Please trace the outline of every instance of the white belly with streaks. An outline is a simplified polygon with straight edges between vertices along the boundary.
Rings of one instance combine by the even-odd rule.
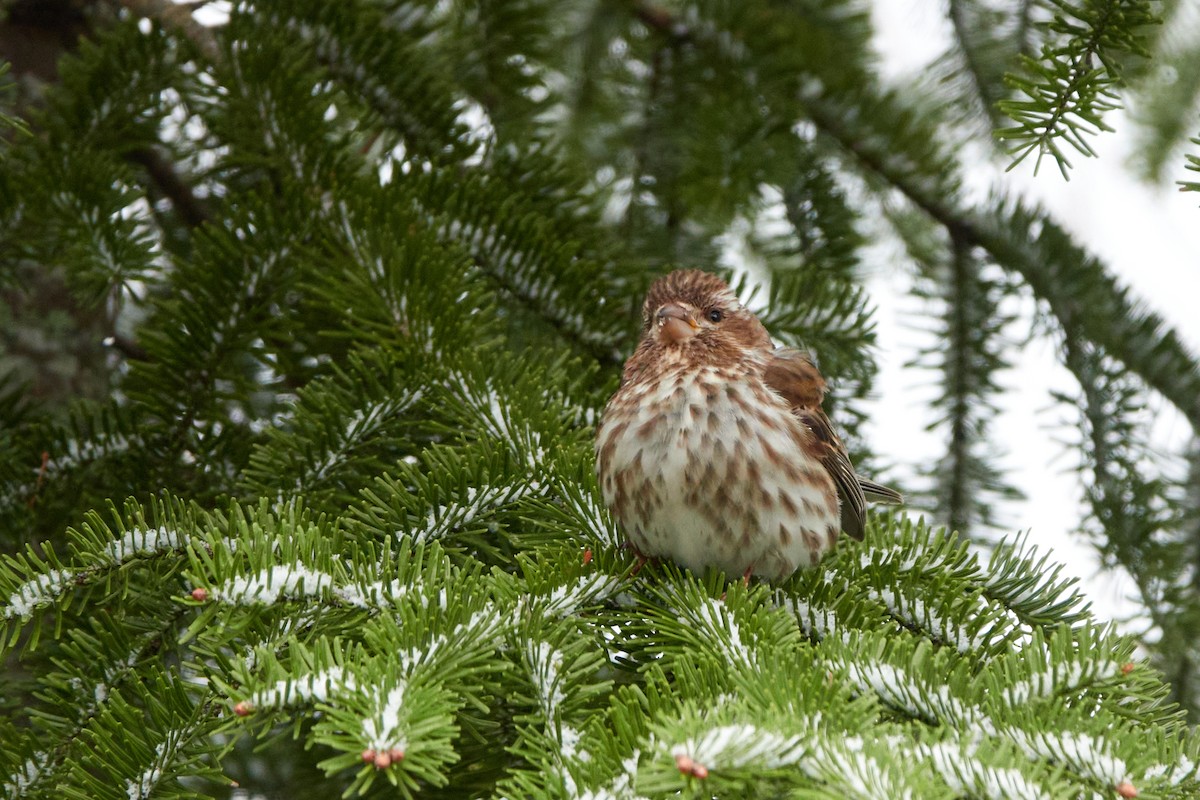
[[[612,473],[625,472],[626,494],[642,500],[616,503],[617,483],[601,481],[605,502],[617,509],[619,520],[634,546],[645,555],[669,558],[697,572],[712,564],[734,576],[749,571],[777,579],[816,562],[831,545],[839,524],[837,505],[828,501],[825,493],[834,491],[831,479],[788,431],[799,423],[782,399],[763,387],[719,377],[714,369],[706,374],[664,382],[665,390],[653,395],[649,385],[634,386],[628,400],[636,407],[635,421],[617,434],[607,422],[600,428],[599,447],[616,434]],[[769,423],[738,427],[739,417],[749,423],[746,407],[755,408]],[[758,464],[756,479],[751,479],[746,461]],[[711,400],[704,390],[705,383],[718,387]]]

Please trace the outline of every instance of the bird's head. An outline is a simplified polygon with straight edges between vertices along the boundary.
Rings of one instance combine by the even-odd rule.
[[[718,354],[735,355],[729,352],[771,347],[769,335],[756,316],[742,305],[730,287],[720,277],[698,270],[677,270],[659,279],[651,286],[643,307],[642,346],[660,351],[678,351],[704,361]]]

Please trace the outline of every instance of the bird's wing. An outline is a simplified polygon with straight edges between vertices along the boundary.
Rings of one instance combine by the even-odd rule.
[[[862,485],[850,461],[844,445],[834,431],[830,421],[821,408],[826,383],[811,359],[799,352],[788,350],[775,350],[764,371],[764,379],[768,386],[780,395],[792,406],[792,410],[814,435],[812,446],[814,454],[834,480],[840,501],[842,531],[856,539],[862,540],[866,513],[866,499]]]

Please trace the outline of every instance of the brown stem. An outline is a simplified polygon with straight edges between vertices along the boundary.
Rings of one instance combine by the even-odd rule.
[[[155,185],[170,201],[175,208],[181,220],[190,227],[196,227],[210,220],[212,215],[205,202],[197,196],[191,186],[180,177],[173,164],[163,157],[159,151],[150,147],[141,147],[126,153],[126,158],[144,168]]]

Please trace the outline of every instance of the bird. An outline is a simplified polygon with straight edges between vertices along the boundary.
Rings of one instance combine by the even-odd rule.
[[[867,502],[902,503],[899,492],[859,476],[822,406],[827,384],[811,357],[802,351],[774,345],[764,325],[719,276],[697,269],[679,269],[654,281],[645,299],[640,343],[624,364],[620,385],[605,407],[598,424],[595,443],[596,473],[602,496],[639,559],[668,559],[698,574],[711,565],[734,577],[780,580],[817,563],[835,547],[840,532],[862,540]]]

